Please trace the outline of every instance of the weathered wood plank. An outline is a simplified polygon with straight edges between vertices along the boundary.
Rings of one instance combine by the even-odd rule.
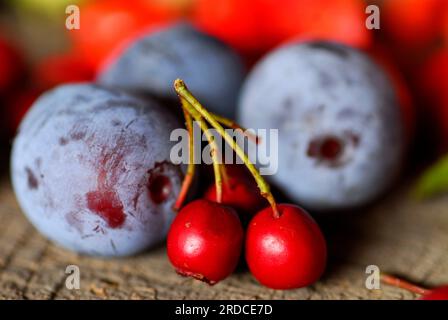
[[[0,299],[7,299],[414,299],[415,295],[389,287],[384,287],[380,290],[369,290],[364,287],[366,265],[376,264],[384,271],[401,274],[413,280],[429,285],[448,283],[448,198],[442,198],[425,203],[417,203],[408,198],[406,186],[382,200],[376,205],[355,214],[332,219],[324,224],[332,257],[325,277],[314,285],[304,289],[288,291],[277,291],[263,288],[244,270],[236,273],[226,280],[212,287],[196,281],[178,276],[172,269],[167,260],[164,247],[135,257],[109,260],[80,256],[55,246],[38,234],[21,213],[9,183],[5,181],[0,184]],[[71,264],[79,266],[81,273],[81,290],[68,290],[65,285],[65,267]]]

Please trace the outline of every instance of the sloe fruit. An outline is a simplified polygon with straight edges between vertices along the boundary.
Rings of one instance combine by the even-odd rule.
[[[156,244],[164,239],[174,216],[172,206],[179,191],[182,178],[182,170],[170,162],[170,132],[181,126],[168,111],[149,99],[144,101],[124,93],[89,84],[62,85],[45,94],[37,100],[25,117],[19,128],[19,132],[14,142],[12,156],[12,181],[17,198],[25,214],[41,233],[62,246],[81,253],[104,256],[121,256],[134,254]]]
[[[376,197],[391,184],[399,171],[404,147],[403,128],[397,97],[389,78],[366,55],[353,48],[331,42],[316,41],[289,44],[274,51],[257,64],[243,86],[239,109],[239,122],[247,128],[279,130],[278,153],[278,170],[272,177],[272,182],[294,201],[310,209],[321,211],[344,209],[362,205]]]

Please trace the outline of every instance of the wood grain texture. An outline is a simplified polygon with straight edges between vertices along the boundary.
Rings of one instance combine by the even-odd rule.
[[[408,279],[430,286],[448,283],[448,198],[441,198],[424,203],[416,203],[408,197],[408,187],[403,186],[373,206],[349,215],[334,217],[324,225],[331,255],[329,266],[325,276],[316,284],[307,288],[289,291],[276,291],[262,287],[251,276],[247,270],[240,271],[215,286],[210,286],[194,280],[178,276],[172,269],[166,257],[164,247],[131,258],[107,260],[77,255],[54,245],[41,236],[28,222],[20,211],[8,181],[3,181],[0,186],[0,299],[415,299],[416,295],[383,285],[381,290],[369,290],[364,287],[366,265],[377,264],[382,271],[404,275]],[[79,265],[81,277],[81,289],[70,290],[65,287],[66,265]]]

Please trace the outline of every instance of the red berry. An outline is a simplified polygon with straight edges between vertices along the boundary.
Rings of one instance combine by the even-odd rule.
[[[229,206],[235,209],[243,217],[251,216],[267,205],[266,200],[261,195],[255,183],[244,177],[240,178],[233,176],[228,179],[227,183],[223,182],[222,189],[222,200],[221,204]],[[212,184],[205,192],[204,198],[216,202],[216,185]]]
[[[288,204],[279,204],[278,209],[281,217],[275,217],[271,207],[264,209],[255,215],[248,227],[246,238],[246,260],[250,270],[256,279],[265,286],[275,289],[290,289],[308,286],[318,280],[325,268],[327,253],[325,240],[317,224],[304,210],[297,206]]]
[[[419,299],[422,300],[448,300],[448,286],[441,286],[443,287],[439,287],[432,290],[427,294],[426,294]]]
[[[185,276],[190,276],[210,284],[214,284],[230,275],[236,267],[241,253],[243,238],[243,230],[239,219],[235,211],[231,208],[211,201],[200,199],[190,203],[180,210],[172,224],[167,239],[167,254],[172,264],[178,273]]]

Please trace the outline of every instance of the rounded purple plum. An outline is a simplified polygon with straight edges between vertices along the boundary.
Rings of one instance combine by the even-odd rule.
[[[170,162],[170,133],[180,126],[175,117],[155,102],[150,100],[141,100],[127,94],[88,84],[61,86],[45,94],[36,101],[21,124],[13,145],[11,164],[13,186],[19,203],[25,214],[41,233],[62,246],[80,253],[103,256],[122,256],[134,254],[153,246],[163,240],[174,217],[172,207],[180,187],[183,173],[179,167]]]
[[[178,23],[143,36],[139,37],[119,54],[114,54],[102,69],[97,78],[98,83],[110,87],[128,90],[140,94],[147,94],[163,99],[177,99],[176,95],[172,88],[173,81],[178,78],[182,78],[197,97],[209,110],[227,117],[234,118],[239,91],[245,75],[244,67],[240,58],[231,48],[218,40],[199,31],[187,23]]]

